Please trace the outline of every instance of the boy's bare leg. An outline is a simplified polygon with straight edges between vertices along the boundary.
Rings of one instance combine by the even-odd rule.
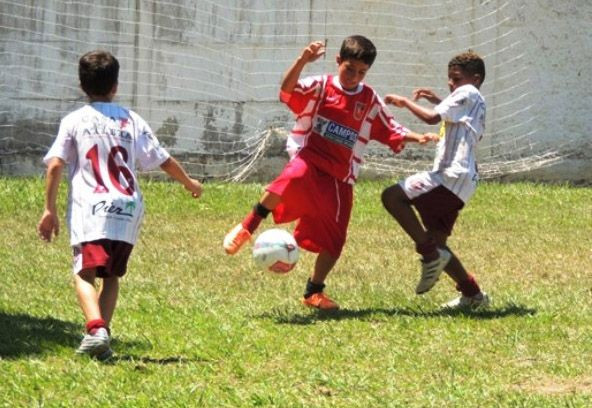
[[[384,207],[399,224],[403,229],[412,239],[415,243],[418,249],[423,245],[427,244],[430,240],[430,236],[420,222],[412,207],[409,199],[400,186],[396,184],[384,190],[382,194],[382,202]],[[438,253],[435,247],[428,253],[422,253],[425,261],[430,261],[438,258]]]
[[[98,294],[94,285],[96,274],[96,269],[88,269],[81,271],[74,276],[76,293],[81,308],[87,322],[102,318],[98,300]]]
[[[313,283],[318,285],[323,284],[326,278],[332,269],[335,265],[338,259],[330,255],[328,252],[323,251],[318,254],[316,259],[315,266],[313,273],[310,279]]]
[[[102,286],[99,297],[99,305],[101,314],[108,327],[111,320],[115,309],[118,297],[119,287],[119,277],[115,276],[114,277],[104,278]]]

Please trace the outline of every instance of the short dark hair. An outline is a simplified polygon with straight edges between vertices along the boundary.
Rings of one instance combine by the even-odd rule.
[[[450,60],[448,64],[449,69],[453,66],[458,66],[467,74],[472,75],[476,74],[480,76],[481,80],[480,84],[484,83],[485,75],[485,65],[483,59],[477,54],[471,50],[457,55]]]
[[[81,87],[86,94],[90,96],[104,96],[109,94],[113,88],[118,82],[119,66],[118,60],[109,52],[100,50],[95,50],[87,53],[82,56],[79,61],[79,76]]]
[[[339,55],[342,60],[359,60],[370,66],[372,65],[377,55],[377,50],[373,43],[365,37],[360,35],[353,35],[344,39],[342,43]]]

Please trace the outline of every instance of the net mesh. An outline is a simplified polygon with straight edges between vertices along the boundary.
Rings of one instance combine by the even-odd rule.
[[[205,179],[239,180],[245,178],[271,151],[281,156],[281,142],[294,120],[277,98],[281,76],[308,42],[327,39],[327,57],[306,67],[304,75],[336,71],[335,56],[344,37],[360,33],[372,39],[379,51],[378,57],[366,79],[381,95],[392,92],[408,95],[418,86],[432,87],[441,97],[449,93],[446,86],[447,62],[454,55],[472,48],[484,58],[488,74],[481,90],[488,104],[486,134],[478,149],[481,173],[487,178],[532,169],[561,160],[576,144],[565,138],[560,151],[540,126],[536,102],[542,96],[529,72],[529,50],[522,31],[524,11],[520,1],[452,1],[439,0],[416,2],[344,0],[294,1],[248,0],[123,1],[18,1],[0,1],[0,62],[0,170],[35,168],[55,136],[61,117],[84,104],[86,99],[78,87],[77,62],[82,53],[98,48],[112,51],[122,66],[117,101],[134,109],[149,122],[159,139],[193,176]],[[365,168],[381,173],[409,173],[429,168],[434,150],[411,146],[396,157],[380,145],[370,145]],[[437,130],[420,122],[406,111],[392,110],[398,121],[419,132]]]

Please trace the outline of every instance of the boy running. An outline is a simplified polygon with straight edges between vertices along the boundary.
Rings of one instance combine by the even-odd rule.
[[[136,164],[144,171],[159,167],[198,198],[202,192],[202,184],[188,176],[180,164],[161,147],[147,123],[136,113],[112,102],[118,87],[119,63],[115,57],[104,51],[93,51],[83,55],[79,61],[79,76],[81,88],[89,96],[89,104],[69,114],[62,119],[57,137],[44,159],[47,166],[45,209],[37,227],[40,238],[48,242],[59,233],[59,220],[56,208],[58,189],[64,164],[69,164],[69,178],[70,184],[67,217],[73,254],[73,270],[77,297],[86,321],[86,333],[77,352],[103,360],[111,356],[109,325],[115,309],[119,287],[119,278],[125,274],[129,257],[137,239],[144,211],[143,199],[135,172]],[[98,294],[94,285],[96,276],[104,280]]]
[[[422,268],[421,277],[416,289],[417,294],[424,294],[433,287],[443,270],[456,282],[456,288],[462,295],[443,306],[451,308],[488,306],[489,297],[481,290],[474,277],[466,271],[458,258],[446,245],[458,215],[475,191],[478,179],[476,159],[476,147],[484,132],[486,107],[479,89],[485,78],[485,66],[483,60],[472,51],[452,57],[448,65],[448,83],[451,94],[442,101],[431,89],[417,88],[413,93],[413,100],[394,94],[386,95],[385,102],[409,110],[420,119],[429,124],[442,123],[437,151],[432,171],[418,173],[384,190],[382,200],[384,207],[398,222],[415,243],[417,252],[422,256]],[[437,105],[432,109],[424,107],[415,102],[422,97]],[[412,207],[418,211],[423,224],[419,221]]]
[[[337,75],[319,75],[298,80],[305,65],[315,61],[325,53],[324,43],[317,41],[309,44],[284,75],[281,86],[280,99],[297,117],[288,142],[288,150],[292,158],[277,178],[268,185],[261,199],[244,219],[226,235],[223,245],[228,254],[234,254],[248,241],[261,222],[271,212],[276,224],[298,220],[293,233],[300,247],[318,254],[313,272],[307,282],[302,303],[307,306],[322,309],[338,309],[339,305],[323,293],[325,279],[336,263],[344,245],[353,202],[353,186],[357,180],[366,146],[372,139],[388,146],[396,153],[402,150],[405,142],[417,142],[423,144],[435,139],[436,135],[420,135],[410,131],[395,121],[376,92],[362,81],[373,63],[377,53],[371,41],[364,37],[355,35],[344,39],[337,59]]]

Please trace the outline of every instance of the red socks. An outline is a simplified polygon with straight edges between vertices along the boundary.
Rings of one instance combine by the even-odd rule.
[[[473,276],[469,274],[467,280],[457,283],[456,289],[461,292],[463,296],[469,297],[473,297],[481,292],[480,288]]]
[[[86,323],[86,329],[87,333],[92,334],[93,334],[100,328],[107,328],[106,326],[106,322],[102,319],[94,319],[96,320],[91,320]]]
[[[263,219],[260,215],[256,214],[253,210],[253,212],[249,213],[242,222],[243,227],[249,231],[249,233],[253,234],[253,233],[257,228]]]
[[[261,203],[257,203],[254,207],[252,211],[248,214],[242,222],[243,227],[247,230],[252,234],[257,228],[260,224],[263,219],[266,218],[271,211],[265,207]]]

